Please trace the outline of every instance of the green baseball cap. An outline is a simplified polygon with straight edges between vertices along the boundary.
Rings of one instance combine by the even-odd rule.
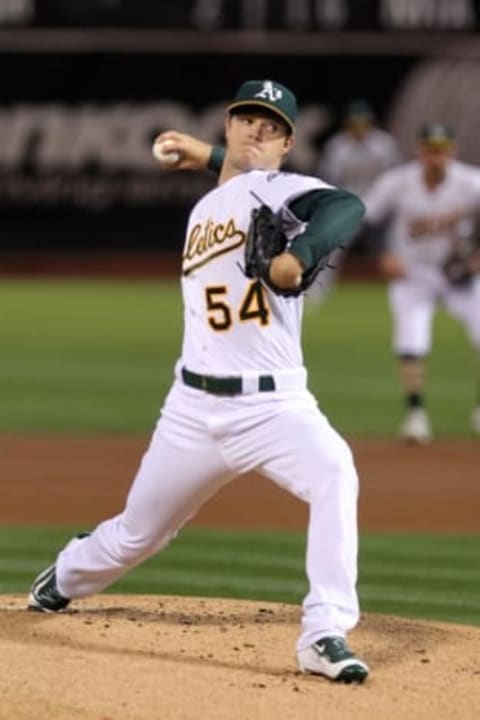
[[[251,80],[243,83],[238,90],[233,101],[227,106],[227,111],[231,111],[244,106],[258,106],[266,108],[280,117],[287,125],[289,129],[293,132],[297,116],[297,103],[295,95],[285,86],[275,81],[269,80]]]
[[[454,140],[454,132],[451,127],[440,123],[429,123],[421,126],[417,133],[418,140],[423,144],[444,145],[450,145]]]

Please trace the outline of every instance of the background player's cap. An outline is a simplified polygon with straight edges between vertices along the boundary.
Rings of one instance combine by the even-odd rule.
[[[442,123],[429,123],[421,126],[418,131],[417,136],[420,142],[425,144],[442,145],[450,145],[454,140],[454,133],[452,128]]]
[[[345,109],[344,116],[347,121],[350,120],[359,118],[363,119],[372,120],[374,119],[374,112],[372,107],[369,102],[363,99],[354,99],[348,103]]]
[[[243,107],[252,106],[258,106],[266,108],[276,114],[286,123],[289,130],[293,132],[297,116],[297,103],[295,95],[285,86],[275,81],[269,80],[251,80],[243,83],[238,90],[233,101],[228,105],[227,110],[230,111]]]

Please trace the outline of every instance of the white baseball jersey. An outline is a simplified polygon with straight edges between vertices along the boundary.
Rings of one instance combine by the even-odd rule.
[[[350,133],[343,131],[333,136],[326,144],[319,163],[318,169],[319,175],[326,178],[333,183],[361,197],[379,174],[398,164],[400,160],[400,155],[394,138],[382,130],[374,128],[361,140],[355,140]]]
[[[302,298],[284,298],[255,283],[244,275],[244,245],[252,210],[262,202],[268,204],[275,212],[284,207],[286,217],[290,222],[289,237],[293,238],[304,229],[305,224],[294,217],[286,208],[286,204],[298,196],[312,190],[332,187],[316,178],[281,172],[251,171],[231,179],[206,194],[193,209],[189,219],[183,256],[182,277],[185,328],[181,364],[198,373],[214,375],[235,375],[247,370],[261,372],[302,367],[303,363],[300,341],[302,304]]]
[[[386,173],[376,181],[365,197],[366,212],[365,219],[373,223],[379,223],[391,217],[392,222],[388,237],[389,249],[401,258],[409,272],[424,268],[440,268],[458,238],[468,230],[467,225],[480,208],[480,170],[453,160],[449,166],[444,180],[433,190],[428,188],[423,180],[421,164],[417,162],[409,163]]]

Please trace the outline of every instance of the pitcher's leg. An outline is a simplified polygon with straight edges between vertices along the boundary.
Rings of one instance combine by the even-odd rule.
[[[67,598],[77,598],[98,592],[114,582],[128,570],[167,545],[178,530],[219,487],[233,477],[215,446],[207,437],[188,452],[185,447],[175,444],[158,429],[144,457],[129,494],[124,511],[119,515],[101,523],[89,537],[72,540],[59,555],[57,561],[57,586],[60,593]]]
[[[358,480],[350,448],[318,410],[311,408],[304,412],[282,413],[281,417],[269,423],[268,431],[271,442],[279,449],[275,458],[264,464],[260,470],[279,485],[309,503],[310,509],[306,557],[306,570],[309,583],[309,591],[303,603],[302,632],[298,642],[298,650],[306,648],[322,636],[344,636],[358,622],[359,610],[356,588],[357,572],[357,510]]]
[[[359,617],[359,606],[356,588],[358,543],[357,522],[357,506],[358,478],[353,464],[346,455],[330,464],[329,475],[323,490],[318,488],[312,492],[307,540],[306,570],[309,581],[309,591],[303,602],[302,632],[298,642],[298,649],[306,648],[319,638],[327,636],[344,636],[357,624]]]

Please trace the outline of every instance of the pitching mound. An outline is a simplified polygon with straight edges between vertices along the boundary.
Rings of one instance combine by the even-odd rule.
[[[455,717],[471,720],[477,717],[480,704],[480,629],[367,614],[350,638],[351,643],[371,665],[372,674],[363,686],[344,686],[297,673],[293,651],[298,630],[299,608],[289,605],[228,600],[170,597],[104,595],[75,604],[75,611],[56,616],[25,612],[23,596],[2,596],[0,600],[0,719],[51,720],[253,720],[323,718],[331,720],[367,720],[384,717],[394,720],[448,720]]]

